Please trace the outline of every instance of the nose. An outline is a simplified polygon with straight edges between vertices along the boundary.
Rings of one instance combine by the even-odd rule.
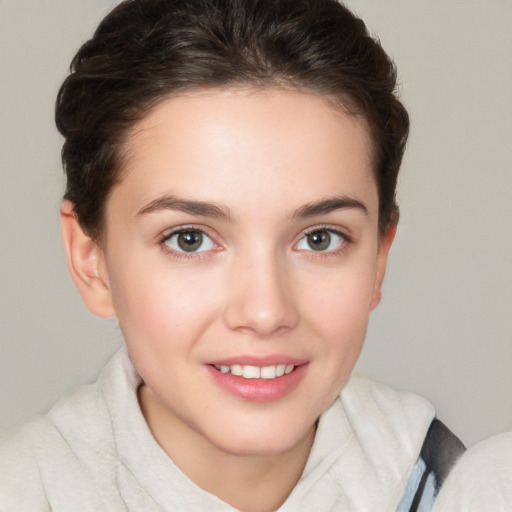
[[[265,338],[275,334],[293,329],[297,324],[299,317],[291,280],[286,265],[273,255],[269,254],[263,255],[259,254],[243,260],[234,265],[236,267],[230,275],[228,286],[228,299],[225,314],[225,322],[230,329],[251,334],[260,338]]]

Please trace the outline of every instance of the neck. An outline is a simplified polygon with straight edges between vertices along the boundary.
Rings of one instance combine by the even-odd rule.
[[[143,385],[139,390],[139,400],[141,408],[149,427],[158,443],[180,469],[184,473],[198,486],[216,496],[235,508],[244,512],[268,512],[278,509],[284,502],[298,482],[307,461],[315,435],[314,425],[299,442],[287,451],[275,454],[253,455],[242,455],[225,452],[211,443],[201,435],[169,417],[164,405]]]

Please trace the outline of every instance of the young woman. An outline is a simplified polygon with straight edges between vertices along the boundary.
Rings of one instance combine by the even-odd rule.
[[[96,316],[117,317],[126,346],[108,365],[95,385],[80,389],[61,400],[48,415],[34,419],[3,441],[0,453],[0,505],[7,510],[242,510],[246,511],[349,510],[430,510],[444,480],[464,448],[458,439],[436,418],[433,407],[419,396],[398,392],[352,373],[364,340],[370,312],[379,304],[388,255],[399,219],[394,190],[408,132],[408,115],[396,95],[395,66],[361,21],[335,0],[127,0],[108,15],[76,55],[57,99],[56,124],[65,138],[63,157],[68,183],[61,211],[63,237],[70,273],[86,305]]]

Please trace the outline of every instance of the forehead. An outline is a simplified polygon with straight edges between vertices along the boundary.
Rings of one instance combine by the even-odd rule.
[[[318,198],[332,196],[335,191],[340,194],[376,196],[376,188],[372,170],[371,141],[364,119],[343,112],[322,96],[305,92],[274,90],[214,90],[180,95],[162,102],[134,127],[127,140],[121,184],[121,188],[131,188],[134,205],[152,200],[159,194],[166,193],[208,200],[218,194],[229,200],[242,199],[242,203],[251,199],[268,201],[279,196],[281,201],[307,202],[310,197]]]

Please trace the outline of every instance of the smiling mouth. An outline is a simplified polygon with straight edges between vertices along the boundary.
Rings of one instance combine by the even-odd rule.
[[[225,374],[230,374],[247,379],[261,379],[270,380],[282,377],[283,376],[292,373],[296,366],[292,364],[282,364],[266,366],[261,367],[248,365],[241,365],[236,364],[232,365],[212,365],[218,372]]]

